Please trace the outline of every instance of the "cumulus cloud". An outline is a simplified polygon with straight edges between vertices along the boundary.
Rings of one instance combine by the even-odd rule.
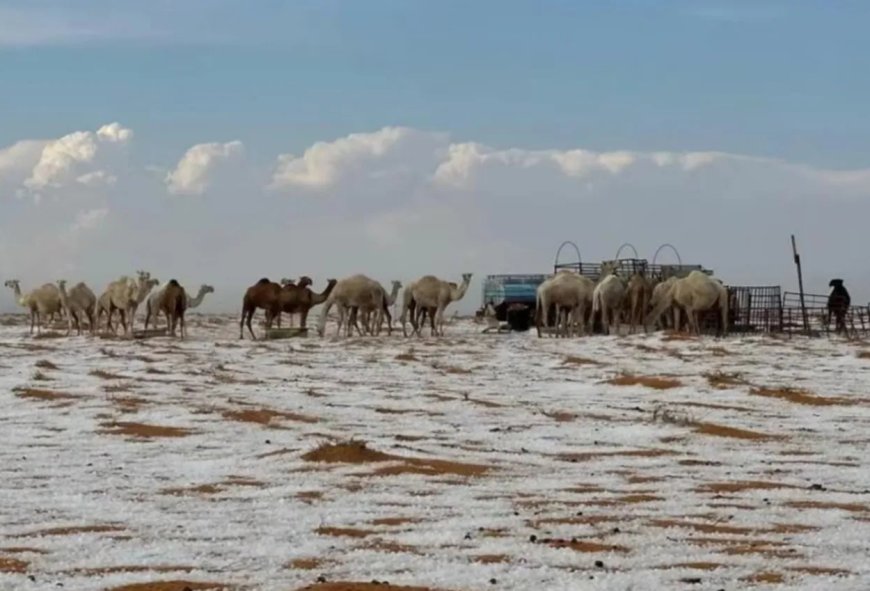
[[[76,131],[55,140],[44,142],[39,158],[22,184],[25,188],[35,193],[49,189],[57,189],[76,183],[91,187],[113,183],[117,178],[103,167],[112,165],[118,152],[134,137],[132,130],[124,128],[117,122],[100,127],[96,132],[86,131]]]
[[[225,165],[240,161],[244,154],[244,147],[241,141],[232,141],[225,143],[204,143],[195,145],[188,149],[173,171],[169,172],[164,179],[170,193],[177,195],[203,195],[213,182],[213,178]]]
[[[445,134],[425,132],[405,127],[386,127],[372,133],[355,133],[330,142],[317,142],[305,151],[301,158],[287,153],[279,156],[273,175],[270,187],[274,189],[291,189],[295,188],[325,190],[347,179],[374,180],[425,173],[436,164],[442,150],[446,148],[447,138]]]

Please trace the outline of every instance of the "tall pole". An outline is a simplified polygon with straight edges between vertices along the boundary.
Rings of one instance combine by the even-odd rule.
[[[794,235],[791,235],[791,241],[794,259],[797,269],[799,288],[799,292],[802,315],[805,335],[810,336],[810,331],[809,321],[805,303],[804,292],[802,277],[802,270],[800,258],[796,248],[796,243]]]

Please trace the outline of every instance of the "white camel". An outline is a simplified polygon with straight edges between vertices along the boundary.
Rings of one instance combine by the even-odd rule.
[[[27,308],[30,312],[31,320],[30,333],[31,335],[35,324],[39,334],[44,316],[46,320],[51,316],[61,311],[60,293],[56,285],[47,283],[22,296],[19,280],[9,280],[5,282],[5,286],[13,290],[18,305]]]
[[[68,293],[66,287],[67,281],[62,279],[57,281],[61,305],[65,312],[68,324],[67,335],[71,333],[74,321],[79,336],[82,332],[81,324],[84,319],[88,319],[91,335],[96,332],[95,319],[97,298],[85,283],[79,282]]]
[[[149,272],[137,271],[137,278],[123,276],[109,284],[106,291],[109,295],[109,326],[111,326],[111,318],[113,310],[118,310],[120,315],[125,336],[129,334],[132,337],[134,331],[135,315],[139,305],[143,302],[149,293],[159,281],[155,278],[151,278]],[[129,327],[127,322],[129,318]]]
[[[605,333],[609,335],[614,327],[618,333],[620,319],[626,293],[626,285],[624,280],[615,274],[609,274],[602,278],[595,287],[593,294],[593,318],[597,312],[601,312],[602,327]]]
[[[680,327],[680,312],[683,308],[686,312],[690,330],[700,336],[699,314],[718,306],[724,335],[728,330],[728,314],[729,300],[727,288],[721,282],[700,271],[693,270],[686,277],[674,280],[667,289],[647,318],[646,323],[648,325],[662,315],[669,307],[673,307],[675,328]]]
[[[374,319],[375,326],[380,325],[383,313],[383,306],[386,294],[382,286],[376,281],[362,274],[358,274],[343,279],[337,282],[323,306],[317,329],[319,335],[324,337],[327,318],[329,312],[333,306],[338,306],[339,314],[338,334],[339,335],[351,308],[357,308],[361,314],[374,313]],[[347,336],[351,336],[355,326],[361,336],[362,332],[357,324],[348,320],[347,325]]]
[[[158,321],[160,315],[162,298],[168,284],[155,286],[154,290],[148,297],[146,301],[146,315],[144,323],[144,329],[147,330],[152,317],[154,318],[154,326],[157,327]],[[202,283],[196,296],[191,298],[185,291],[186,303],[185,311],[197,307],[202,304],[205,296],[210,293],[214,293],[214,287]]]
[[[428,309],[430,315],[431,335],[443,336],[444,312],[448,305],[463,298],[470,284],[472,273],[462,273],[462,281],[459,285],[442,280],[432,275],[427,275],[411,283],[405,290],[403,294],[403,307],[401,318],[403,332],[407,337],[406,326],[407,314],[412,307],[420,319],[424,309]],[[414,328],[414,334],[420,335],[422,327],[419,323],[417,318],[412,318],[412,324]]]
[[[567,270],[562,270],[540,284],[536,291],[536,325],[538,336],[542,337],[542,327],[549,327],[549,310],[551,305],[555,306],[556,319],[555,324],[555,334],[567,337],[573,334],[575,330],[579,329],[580,333],[584,333],[586,311],[592,304],[592,298],[595,286],[592,280],[573,271]]]

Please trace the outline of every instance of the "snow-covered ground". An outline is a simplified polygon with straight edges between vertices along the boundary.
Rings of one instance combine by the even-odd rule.
[[[160,589],[132,583],[183,581],[166,589],[228,588],[290,591],[322,581],[379,581],[449,590],[612,590],[776,588],[855,591],[870,589],[870,359],[862,358],[863,345],[838,341],[754,337],[693,340],[657,335],[538,340],[533,334],[481,335],[479,326],[465,320],[447,327],[446,338],[307,338],[264,342],[238,341],[238,324],[230,317],[192,316],[189,339],[30,338],[23,317],[0,318],[0,454],[0,589]]]

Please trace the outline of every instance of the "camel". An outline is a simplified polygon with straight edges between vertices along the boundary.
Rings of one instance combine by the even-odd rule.
[[[281,279],[282,287],[279,296],[278,307],[276,311],[278,328],[281,328],[281,315],[283,311],[288,311],[290,315],[290,324],[292,327],[292,314],[297,311],[297,307],[305,300],[311,292],[307,287],[313,284],[313,280],[307,276],[302,276],[296,284],[287,279]]]
[[[593,294],[593,304],[592,311],[594,317],[597,312],[601,313],[602,328],[606,334],[610,335],[614,325],[617,332],[619,328],[619,322],[627,289],[625,281],[615,273],[612,267],[603,267],[601,278],[595,288]]]
[[[180,321],[181,338],[184,338],[185,333],[184,322],[184,316],[188,303],[188,297],[183,287],[175,279],[171,279],[162,292],[162,296],[159,303],[160,310],[166,315],[170,336],[176,336],[176,328]]]
[[[290,314],[291,320],[294,313],[298,313],[300,317],[300,328],[307,329],[307,318],[311,308],[326,301],[337,283],[336,279],[331,278],[327,280],[327,287],[320,293],[313,292],[309,287],[312,283],[308,277],[302,276],[297,284],[288,279],[282,279],[282,311]]]
[[[404,333],[407,337],[406,324],[407,313],[413,304],[417,309],[429,308],[431,331],[432,336],[438,335],[443,336],[444,312],[447,306],[452,302],[462,300],[470,284],[472,273],[462,273],[462,284],[457,284],[441,280],[431,274],[422,277],[408,286],[403,294],[403,309],[401,319]],[[415,333],[419,336],[421,327],[412,312],[411,322]]]
[[[572,335],[574,327],[579,326],[582,334],[585,321],[587,306],[591,306],[595,285],[592,280],[573,271],[567,270],[561,270],[552,277],[541,283],[536,290],[536,307],[535,318],[538,337],[542,337],[542,326],[549,326],[549,310],[551,305],[555,305],[556,319],[556,334],[564,336]]]
[[[386,296],[385,290],[378,282],[362,274],[357,274],[338,281],[323,306],[317,328],[319,336],[324,336],[326,323],[328,314],[333,305],[337,305],[339,309],[339,335],[348,311],[355,307],[359,309],[361,314],[374,313],[374,326],[379,326],[382,320],[384,303]],[[351,336],[353,327],[357,327],[357,332],[361,335],[363,334],[358,325],[348,319],[346,328],[347,336]]]
[[[154,316],[154,325],[156,327],[160,309],[160,302],[167,285],[156,287],[146,301],[146,313],[144,329],[147,330],[152,316]],[[196,296],[192,299],[185,291],[186,299],[186,310],[198,307],[203,301],[205,296],[209,293],[214,293],[214,287],[206,284],[202,284]]]
[[[158,279],[150,277],[150,273],[143,271],[137,271],[137,279],[125,275],[107,285],[106,293],[108,293],[109,306],[108,313],[108,324],[111,328],[111,318],[114,310],[118,310],[125,336],[128,335],[127,319],[129,319],[129,336],[132,338],[134,332],[135,316],[138,307],[145,299],[154,286],[160,283]]]
[[[66,313],[68,325],[67,336],[72,332],[73,321],[75,323],[78,336],[82,334],[81,323],[86,316],[89,322],[91,335],[96,332],[95,317],[97,300],[95,295],[85,283],[81,282],[75,285],[68,294],[66,290],[66,280],[61,279],[57,281],[61,304]]]
[[[665,280],[658,282],[653,286],[649,302],[647,309],[650,311],[656,307],[665,297],[668,291],[677,279],[674,275]],[[661,328],[669,328],[673,317],[666,314],[662,314],[656,321],[656,327]]]
[[[680,313],[681,309],[685,310],[690,330],[700,336],[700,330],[698,314],[718,306],[724,335],[728,333],[728,322],[729,300],[727,288],[719,281],[700,271],[694,270],[685,277],[674,280],[666,290],[664,294],[657,302],[655,307],[649,314],[644,323],[648,325],[662,315],[668,308],[673,306],[674,314],[674,327],[680,327]]]
[[[31,335],[35,324],[37,329],[37,333],[41,332],[42,319],[53,315],[61,310],[61,303],[59,290],[57,286],[51,283],[47,283],[22,296],[19,280],[9,280],[5,282],[5,286],[12,289],[15,295],[17,304],[30,310],[31,321],[30,332]]]
[[[389,309],[394,305],[402,285],[400,281],[394,280],[391,283],[391,292],[385,295],[383,306],[383,317],[385,317],[387,322],[387,334],[391,336],[392,330],[392,316]],[[372,327],[370,320],[370,312],[365,312],[362,318],[363,326],[364,330],[370,334],[380,334],[383,323],[383,319],[380,326]],[[357,315],[359,309],[355,307],[350,311],[350,321],[355,324]]]
[[[244,339],[244,327],[246,323],[253,341],[257,339],[251,325],[253,316],[258,308],[265,310],[265,323],[267,331],[270,327],[280,305],[280,294],[282,287],[277,283],[272,282],[267,278],[261,278],[257,283],[247,289],[243,298],[243,306],[240,324],[240,339]]]
[[[646,325],[642,323],[647,311],[652,294],[653,284],[641,273],[636,273],[628,280],[626,300],[630,335],[634,333],[637,326],[642,325],[646,330]]]

